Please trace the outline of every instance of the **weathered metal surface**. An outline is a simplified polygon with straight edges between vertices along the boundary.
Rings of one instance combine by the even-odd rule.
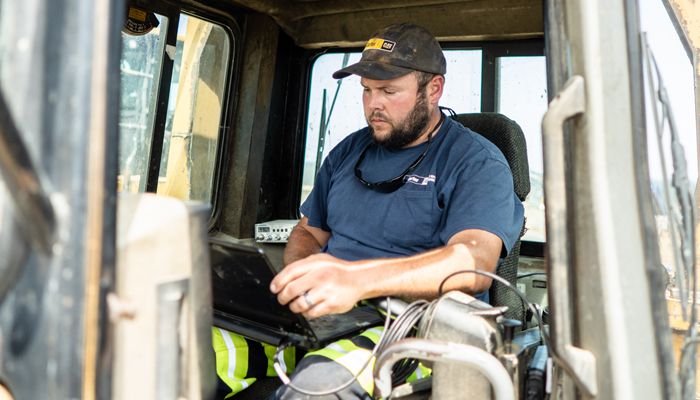
[[[6,384],[16,398],[94,399],[103,387],[99,382],[111,372],[104,334],[106,323],[99,312],[104,308],[103,295],[111,287],[114,258],[114,215],[115,187],[104,182],[116,182],[116,170],[110,168],[117,155],[106,150],[116,148],[118,100],[118,77],[119,26],[116,22],[123,11],[120,1],[67,0],[60,2],[33,0],[19,2],[3,0],[0,4],[0,85],[8,100],[9,109],[30,155],[48,182],[49,194],[56,211],[56,239],[49,256],[33,250],[22,260],[22,273],[0,305],[0,381]],[[4,241],[21,247],[22,237],[11,228],[0,233]],[[109,386],[109,378],[101,382]]]
[[[233,0],[231,2],[271,16],[298,45],[307,48],[317,48],[327,46],[361,46],[375,30],[388,24],[409,21],[426,26],[440,41],[531,38],[544,36],[543,1],[531,0],[420,0],[350,1],[334,0],[309,2],[276,0]]]
[[[245,34],[247,39],[243,46],[242,64],[237,103],[239,109],[249,111],[237,113],[231,147],[228,151],[232,151],[229,165],[223,166],[229,172],[224,183],[226,203],[238,205],[222,211],[222,232],[238,238],[253,237],[259,194],[263,162],[263,151],[265,147],[275,68],[279,30],[272,19],[258,15],[250,17],[246,23]]]

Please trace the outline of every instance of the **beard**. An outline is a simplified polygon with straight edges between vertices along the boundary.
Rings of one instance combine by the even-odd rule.
[[[404,147],[419,138],[427,126],[430,119],[429,110],[427,103],[427,93],[419,93],[416,103],[405,119],[395,124],[387,119],[386,116],[379,112],[374,112],[367,118],[370,133],[375,143],[388,149],[396,150]],[[373,129],[369,124],[369,120],[376,117],[381,118],[386,121],[389,121],[392,126],[391,132],[383,138],[378,138]]]

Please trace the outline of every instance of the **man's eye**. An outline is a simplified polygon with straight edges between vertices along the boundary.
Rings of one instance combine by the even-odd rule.
[[[386,90],[385,88],[384,92],[389,95],[395,94],[397,92],[394,90]]]

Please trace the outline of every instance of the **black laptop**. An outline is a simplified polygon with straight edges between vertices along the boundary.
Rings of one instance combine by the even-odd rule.
[[[269,284],[277,272],[262,249],[212,238],[210,242],[210,254],[212,269],[214,312],[214,325],[256,340],[276,345],[287,342],[306,349],[319,348],[337,339],[351,335],[373,326],[381,325],[383,320],[379,313],[370,307],[357,307],[345,314],[330,315],[311,320],[305,319],[302,315],[293,313],[285,306],[279,304],[275,295],[270,292]]]

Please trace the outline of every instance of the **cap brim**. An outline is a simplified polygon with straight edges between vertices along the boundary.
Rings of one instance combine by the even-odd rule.
[[[356,63],[335,72],[332,76],[336,79],[341,79],[353,74],[366,78],[376,80],[385,80],[398,78],[414,71],[413,69],[405,68],[374,61],[360,61]]]

